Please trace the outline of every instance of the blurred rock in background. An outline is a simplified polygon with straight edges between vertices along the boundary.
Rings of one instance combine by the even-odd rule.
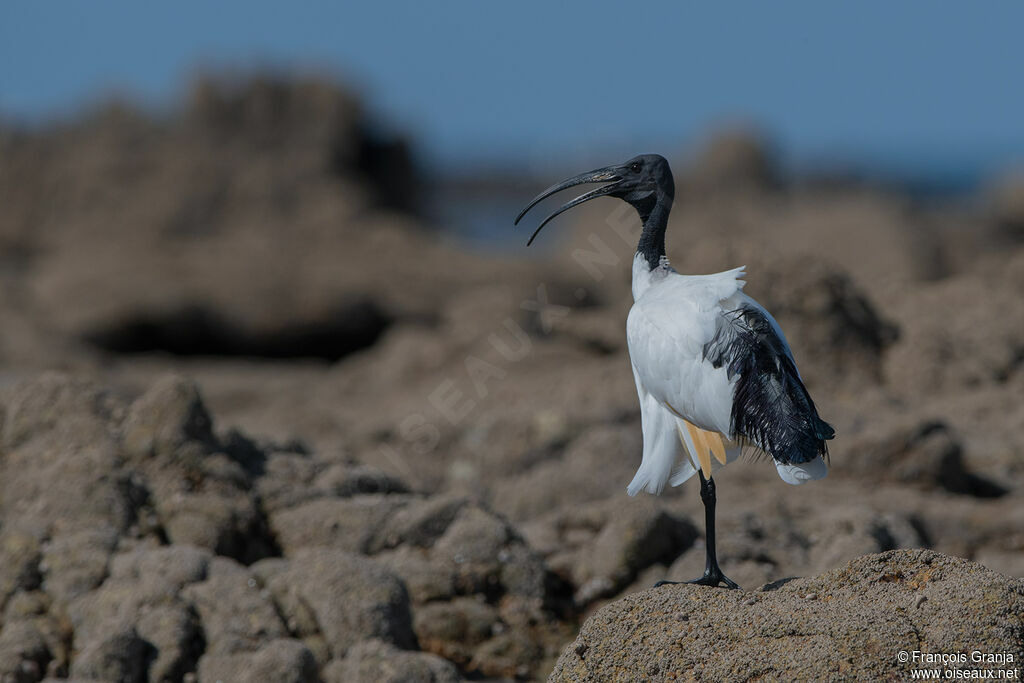
[[[422,176],[413,140],[377,126],[355,94],[329,80],[201,77],[179,110],[158,116],[117,101],[47,125],[0,127],[0,673],[22,682],[69,676],[99,680],[384,680],[536,679],[546,676],[589,614],[661,579],[690,579],[703,569],[702,506],[692,483],[657,498],[623,494],[640,458],[639,412],[623,336],[637,219],[610,200],[590,204],[549,228],[532,258],[457,242],[428,215],[426,193],[440,181]],[[829,478],[797,490],[782,483],[765,461],[740,461],[720,474],[719,552],[723,570],[749,590],[793,576],[823,575],[793,586],[820,595],[849,589],[841,569],[864,554],[922,547],[975,560],[1002,574],[1024,577],[1024,312],[1020,182],[1008,176],[970,198],[920,201],[896,189],[857,182],[819,182],[785,172],[765,136],[735,128],[706,141],[694,155],[670,149],[679,185],[667,246],[677,270],[702,274],[746,264],[749,291],[777,315],[823,416],[837,427]],[[608,642],[594,625],[561,658],[558,670],[568,678]],[[957,599],[962,582],[936,583],[929,605]],[[512,231],[511,216],[485,217],[478,234]],[[498,186],[482,176],[468,187],[483,206]],[[523,182],[522,202],[557,178]],[[885,562],[918,563],[918,555],[884,555]],[[1013,596],[1020,583],[985,578]],[[793,587],[770,600],[804,600]],[[625,601],[600,618],[647,603]],[[860,581],[872,559],[850,565]]]

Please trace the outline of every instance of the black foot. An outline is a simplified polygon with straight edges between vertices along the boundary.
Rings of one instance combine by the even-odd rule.
[[[723,586],[730,589],[740,589],[738,585],[727,577],[717,567],[712,570],[706,570],[703,576],[700,578],[686,582],[693,584],[714,587]]]

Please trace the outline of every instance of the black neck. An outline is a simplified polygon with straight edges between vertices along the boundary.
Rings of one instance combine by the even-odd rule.
[[[657,268],[665,254],[665,234],[669,215],[673,201],[671,197],[659,192],[656,200],[648,206],[637,206],[643,225],[643,229],[638,245],[637,252],[643,255],[651,270]]]

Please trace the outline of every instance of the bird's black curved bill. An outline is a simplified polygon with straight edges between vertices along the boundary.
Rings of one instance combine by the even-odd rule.
[[[596,188],[570,201],[545,218],[536,229],[527,242],[527,246],[531,245],[534,240],[544,226],[553,219],[562,213],[589,200],[606,195],[616,188],[617,182],[622,180],[615,167],[606,167],[575,176],[550,187],[542,192],[529,203],[519,214],[513,222],[516,226],[526,213],[541,201],[558,192],[582,184],[611,181],[611,184]]]

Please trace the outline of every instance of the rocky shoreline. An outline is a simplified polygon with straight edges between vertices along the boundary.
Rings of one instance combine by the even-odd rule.
[[[732,132],[673,162],[679,184],[667,250],[680,272],[712,272],[746,264],[749,292],[776,313],[824,418],[837,427],[829,478],[797,489],[781,483],[767,463],[744,458],[718,475],[718,558],[744,593],[652,584],[695,577],[703,567],[702,507],[694,486],[631,499],[624,491],[640,459],[639,413],[624,341],[633,220],[598,202],[583,207],[576,223],[552,226],[539,250],[490,252],[456,244],[405,200],[423,191],[409,141],[375,129],[358,98],[333,83],[259,78],[239,83],[203,79],[177,112],[159,118],[119,103],[33,130],[0,124],[0,613],[0,680],[287,681],[615,680],[744,677],[791,679],[909,676],[894,654],[901,648],[1022,651],[1021,579],[1024,574],[1024,300],[1021,185],[1009,175],[967,201],[918,204],[891,187],[784,177],[758,138]]]

